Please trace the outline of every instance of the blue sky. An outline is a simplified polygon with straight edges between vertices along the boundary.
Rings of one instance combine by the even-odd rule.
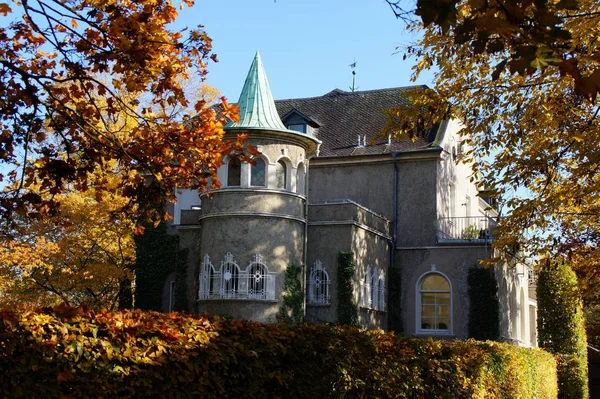
[[[255,52],[259,50],[265,67],[273,95],[276,99],[318,96],[337,88],[348,90],[352,80],[349,64],[357,60],[357,85],[360,90],[366,90],[409,85],[413,60],[402,61],[402,54],[394,54],[396,47],[408,44],[414,39],[405,29],[402,21],[396,19],[384,0],[250,0],[197,0],[194,7],[183,9],[177,22],[177,27],[204,25],[206,31],[213,40],[213,48],[219,59],[219,63],[210,62],[207,82],[218,89],[231,101],[237,100]],[[418,80],[418,84],[431,84],[430,74]]]

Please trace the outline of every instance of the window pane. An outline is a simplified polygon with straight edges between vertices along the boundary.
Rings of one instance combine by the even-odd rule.
[[[436,303],[435,298],[435,294],[427,293],[421,293],[422,297],[421,298],[422,304],[434,304]]]
[[[443,330],[448,330],[450,325],[450,319],[448,318],[438,318],[437,321],[436,329]]]
[[[276,169],[276,176],[277,188],[280,189],[286,189],[287,185],[287,180],[286,182],[287,174],[287,168],[284,162],[280,160],[280,161],[277,162]]]
[[[433,329],[435,326],[435,319],[433,318],[422,318],[421,321],[421,328],[424,329]]]
[[[449,283],[443,276],[435,274],[432,274],[424,279],[422,286],[422,290],[450,291]]]
[[[306,132],[306,125],[304,124],[292,124],[287,126],[287,128],[290,130],[296,131],[304,133]]]
[[[437,296],[437,303],[441,305],[450,305],[450,294],[448,293],[438,293]]]
[[[449,311],[450,307],[446,305],[441,305],[437,307],[437,316],[449,316]]]
[[[232,158],[228,164],[228,171],[227,186],[240,186],[241,178],[241,164],[240,160],[236,158]]]
[[[421,312],[422,310],[422,316],[425,317],[433,317],[435,314],[435,306],[433,305],[422,305]]]
[[[250,186],[266,186],[266,181],[265,164],[264,160],[259,158],[254,159],[257,165],[251,165],[251,179]]]

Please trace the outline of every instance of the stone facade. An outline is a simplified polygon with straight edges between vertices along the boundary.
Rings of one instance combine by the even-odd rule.
[[[400,328],[405,335],[467,338],[469,305],[467,279],[469,268],[492,256],[491,245],[497,212],[471,176],[470,166],[461,163],[461,153],[466,149],[458,134],[461,125],[449,120],[411,142],[378,138],[383,122],[381,110],[406,102],[402,88],[350,93],[336,90],[321,97],[273,101],[258,57],[253,64],[240,98],[240,122],[226,127],[227,134],[248,133],[248,142],[260,150],[259,163],[238,165],[227,160],[218,172],[223,187],[198,196],[182,190],[177,204],[174,231],[181,236],[180,244],[189,249],[188,287],[189,310],[269,322],[274,321],[282,300],[285,271],[290,264],[303,266],[303,284],[306,293],[305,318],[315,322],[337,322],[337,258],[340,251],[353,252],[357,267],[353,283],[359,323],[367,328]],[[502,338],[526,345],[535,345],[535,299],[531,294],[526,266],[500,264],[494,269],[499,288]],[[391,274],[399,276],[398,287],[393,293],[388,290]],[[402,326],[391,325],[392,311]],[[164,299],[172,285],[166,281]]]

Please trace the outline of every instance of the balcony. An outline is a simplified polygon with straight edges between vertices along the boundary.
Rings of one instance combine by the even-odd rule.
[[[483,244],[494,240],[494,229],[497,224],[497,219],[487,216],[474,216],[472,217],[455,217],[441,218],[437,220],[437,237],[438,243],[464,243]]]

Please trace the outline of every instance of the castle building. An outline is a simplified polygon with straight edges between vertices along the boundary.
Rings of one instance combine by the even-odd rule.
[[[305,295],[305,319],[317,322],[337,322],[339,252],[352,252],[356,266],[352,284],[359,322],[363,327],[401,330],[405,335],[468,338],[469,302],[467,276],[469,268],[492,256],[491,244],[498,215],[492,201],[471,178],[471,166],[460,162],[466,145],[458,134],[461,125],[455,120],[445,121],[414,140],[380,139],[386,116],[384,110],[409,104],[404,92],[415,87],[348,92],[337,89],[322,96],[274,101],[258,52],[251,65],[238,102],[240,121],[226,125],[226,137],[233,138],[240,132],[248,135],[247,143],[255,146],[259,152],[252,163],[242,163],[236,158],[225,159],[218,173],[223,187],[204,194],[180,189],[174,211],[174,227],[183,248],[189,248],[187,281],[189,310],[269,322],[274,321],[282,300],[285,272],[289,265],[302,266]],[[493,270],[499,289],[502,338],[534,347],[536,302],[525,265],[498,264]],[[165,283],[164,310],[169,310],[174,277],[170,276]]]

